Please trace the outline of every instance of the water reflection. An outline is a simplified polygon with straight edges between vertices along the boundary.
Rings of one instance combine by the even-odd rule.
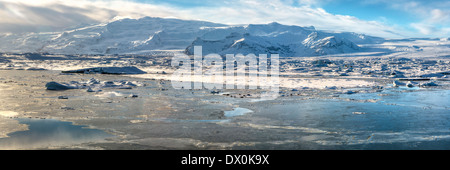
[[[65,122],[56,120],[48,119],[18,119],[19,123],[28,125],[29,130],[25,131],[21,131],[15,132],[8,134],[9,138],[0,138],[0,149],[33,149],[46,148],[68,146],[82,143],[98,141],[104,140],[106,138],[113,136],[101,130],[93,129],[88,129],[84,126],[74,125],[70,122]]]

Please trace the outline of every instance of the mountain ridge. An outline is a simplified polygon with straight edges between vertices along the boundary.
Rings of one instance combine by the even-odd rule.
[[[192,45],[203,45],[206,52],[223,54],[228,53],[241,53],[280,52],[280,55],[291,56],[320,55],[353,52],[360,50],[357,44],[372,43],[378,43],[384,39],[380,38],[354,33],[330,33],[317,30],[313,27],[304,27],[289,25],[284,25],[274,22],[267,24],[250,24],[242,26],[236,26],[202,21],[171,19],[152,17],[145,17],[138,19],[123,19],[103,24],[88,26],[66,31],[58,32],[15,34],[7,34],[0,36],[0,40],[3,44],[0,48],[0,52],[8,52],[25,53],[29,52],[63,54],[138,54],[143,51],[160,50],[184,50],[189,54]],[[318,35],[313,40],[310,36],[313,32]],[[309,38],[308,42],[304,41]]]

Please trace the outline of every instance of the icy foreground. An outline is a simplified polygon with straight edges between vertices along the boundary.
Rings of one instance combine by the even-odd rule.
[[[170,64],[173,55],[65,55],[32,53],[22,54],[0,54],[0,149],[33,149],[37,148],[96,149],[450,149],[448,104],[450,88],[448,46],[435,44],[441,40],[415,40],[411,41],[379,44],[382,48],[407,48],[420,45],[420,50],[389,52],[369,52],[310,57],[280,57],[280,85],[279,98],[272,100],[261,100],[260,96],[267,91],[263,89],[248,90],[218,89],[179,90],[172,88],[171,75],[177,69]],[[112,135],[106,140],[95,138],[88,132],[79,132],[64,131],[63,136],[73,136],[77,138],[64,141],[57,137],[45,137],[49,142],[36,143],[36,137],[44,134],[23,135],[39,130],[33,125],[47,122],[57,120],[87,126]],[[117,70],[141,69],[146,74],[97,74],[104,72],[104,68],[113,68]],[[205,77],[193,77],[195,81]],[[22,141],[20,146],[14,141]]]

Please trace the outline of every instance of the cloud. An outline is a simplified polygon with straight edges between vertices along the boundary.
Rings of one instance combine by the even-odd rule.
[[[414,36],[438,37],[449,36],[450,24],[450,1],[446,0],[434,0],[432,1],[424,0],[368,0],[363,0],[362,3],[367,4],[386,4],[389,8],[402,11],[408,13],[416,18],[418,20],[415,22],[408,25],[418,31]]]
[[[438,9],[433,9],[432,11],[431,9],[430,15],[429,22],[434,23],[450,22],[450,10],[445,11]]]
[[[436,37],[440,37],[449,36],[450,24],[450,10],[433,9],[429,9],[424,12],[425,13],[423,19],[419,22],[413,23],[410,25],[424,35]]]
[[[416,29],[421,33],[427,35],[428,35],[438,30],[437,29],[437,28],[432,25],[428,24],[420,23],[412,23],[411,26]]]
[[[329,13],[322,8],[314,7],[307,5],[292,5],[290,1],[274,0],[240,0],[238,1],[229,2],[229,6],[214,8],[201,8],[195,11],[199,13],[190,13],[190,16],[194,16],[199,19],[206,19],[210,21],[217,21],[229,24],[262,23],[267,23],[275,21],[284,24],[306,26],[310,26],[312,25],[319,29],[338,31],[346,31],[362,33],[378,36],[389,37],[399,37],[398,34],[392,34],[393,31],[399,33],[400,28],[389,26],[379,22],[361,20],[355,17],[346,15],[337,15]]]
[[[399,34],[406,32],[401,28],[374,21],[365,21],[352,16],[344,15],[337,15],[329,13],[323,9],[313,5],[327,0],[228,0],[208,6],[201,6],[185,7],[170,5],[166,3],[142,3],[133,1],[117,0],[113,1],[93,0],[62,1],[58,0],[46,0],[40,1],[20,0],[16,1],[8,0],[0,0],[0,24],[5,25],[0,28],[0,32],[52,31],[56,31],[74,27],[85,24],[92,24],[110,21],[119,18],[127,17],[132,18],[139,18],[144,16],[163,17],[173,17],[184,19],[204,20],[209,21],[228,24],[239,24],[279,22],[283,24],[306,26],[314,26],[319,29],[338,31],[345,31],[369,34],[370,35],[394,38],[405,36]],[[436,21],[440,18],[443,13],[436,11]]]
[[[51,0],[37,1],[28,1],[24,0],[12,1],[7,1],[1,0],[0,5],[0,32],[14,32],[12,33],[25,32],[58,31],[68,28],[76,27],[80,25],[101,23],[110,21],[117,17],[121,17],[138,18],[146,16],[164,17],[168,16],[175,15],[174,10],[164,6],[151,5],[147,4],[144,5],[139,3],[128,1],[90,1],[86,0],[68,1]]]

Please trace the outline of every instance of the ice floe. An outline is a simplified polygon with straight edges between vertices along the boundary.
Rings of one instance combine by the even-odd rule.
[[[142,83],[123,80],[105,81],[100,81],[96,79],[93,78],[85,82],[82,82],[72,81],[69,83],[50,82],[46,84],[47,91],[48,90],[59,90],[80,89],[87,89],[87,92],[96,92],[101,91],[102,88],[106,88],[127,89],[131,89],[134,87],[141,86],[145,86]]]
[[[52,82],[50,82],[45,85],[48,91],[49,90],[64,90],[73,89],[77,89],[78,87],[72,84],[62,83]]]
[[[434,82],[429,82],[421,84],[421,86],[437,86],[439,85]]]
[[[82,69],[65,71],[62,71],[62,73],[75,73],[94,74],[145,74],[146,72],[139,69],[139,68],[132,66],[128,67],[98,67]]]

